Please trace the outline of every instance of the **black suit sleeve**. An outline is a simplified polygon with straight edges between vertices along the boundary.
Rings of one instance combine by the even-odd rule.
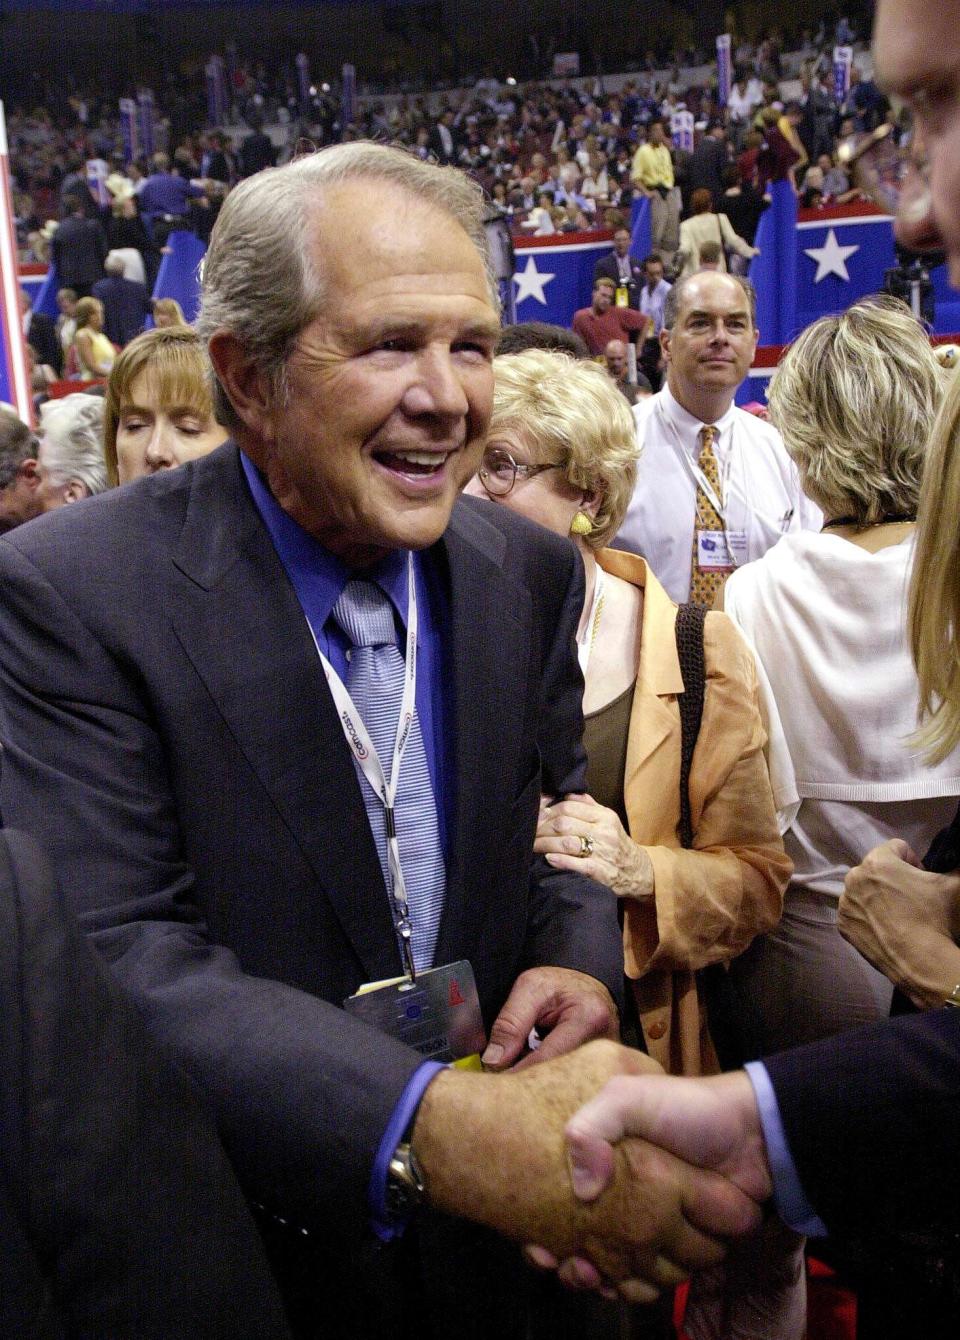
[[[0,1168],[21,1233],[49,1284],[53,1306],[68,1334],[81,1340],[112,1340],[135,1335],[142,1340],[281,1337],[287,1334],[278,1297],[251,1218],[211,1123],[184,1079],[157,1056],[138,1015],[103,969],[67,914],[39,849],[24,834],[0,834],[0,1056],[3,1066]],[[28,1322],[38,1299],[18,1288],[0,1289],[0,1332],[6,1336],[33,1334]],[[2,1275],[9,1284],[15,1261],[6,1259]],[[12,1239],[7,1224],[1,1238]]]
[[[764,1059],[775,1091],[791,1153],[808,1198],[833,1234],[869,1237],[942,1217],[956,1225],[960,1203],[960,1164],[957,1116],[960,1111],[960,1010],[944,1008],[859,1029]]]

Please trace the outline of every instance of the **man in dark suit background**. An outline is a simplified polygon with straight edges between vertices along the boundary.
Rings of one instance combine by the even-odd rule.
[[[69,215],[61,221],[51,241],[51,256],[57,271],[58,286],[72,288],[79,297],[90,296],[93,285],[103,276],[103,265],[107,252],[104,231],[98,221],[87,216],[85,202],[81,196],[68,197]]]
[[[598,1211],[583,1212],[572,1198],[559,1131],[564,1118],[610,1074],[643,1066],[638,1055],[598,1039],[614,1037],[623,959],[612,893],[530,855],[541,796],[582,788],[580,680],[572,645],[583,602],[583,575],[570,546],[501,509],[457,497],[479,460],[490,411],[498,318],[484,265],[483,198],[465,176],[363,142],[324,151],[242,184],[226,200],[206,259],[200,323],[218,376],[217,409],[236,441],[188,467],[114,492],[97,508],[79,506],[0,544],[0,706],[4,719],[0,803],[8,820],[30,820],[50,848],[84,923],[161,1038],[209,1095],[247,1192],[262,1208],[298,1335],[504,1335],[523,1331],[525,1288],[514,1249],[473,1225],[553,1246],[586,1243],[609,1279],[675,1278],[674,1267],[714,1259],[719,1249],[695,1224],[687,1172],[630,1147],[616,1191]],[[401,808],[390,807],[412,911],[405,917],[381,786],[367,789],[355,742],[357,709],[330,696],[363,645],[338,621],[350,582],[378,603],[402,648],[417,617],[416,668],[406,659],[412,737],[418,735],[436,838],[412,854]],[[519,1075],[478,1075],[434,1067],[397,1037],[360,1022],[340,1007],[361,986],[402,972],[407,925],[417,965],[472,962],[494,1070],[525,1056],[531,1028],[544,1035],[535,1063]],[[705,1228],[720,1232],[751,1210],[735,1195]],[[440,854],[440,880],[424,901],[422,871]]]
[[[122,259],[114,253],[107,256],[104,267],[106,277],[93,285],[91,296],[97,298],[104,306],[104,332],[113,343],[121,348],[143,330],[146,317],[152,314],[152,302],[145,285],[124,278],[124,264]]]
[[[26,290],[20,289],[20,298],[24,335],[36,354],[38,363],[50,366],[59,376],[62,372],[63,362],[63,350],[58,338],[54,322],[49,316],[32,310],[32,299]]]
[[[247,119],[252,131],[241,143],[239,154],[239,170],[241,177],[247,177],[275,164],[277,151],[270,137],[263,129],[263,117],[258,113],[251,113]]]
[[[625,287],[628,295],[628,305],[635,310],[639,309],[640,295],[644,279],[643,265],[629,254],[632,236],[626,227],[617,227],[613,237],[613,252],[599,259],[595,264],[593,280],[594,286],[599,278],[610,278],[618,288]]]
[[[444,165],[455,164],[458,160],[460,145],[459,136],[454,124],[455,115],[452,109],[447,108],[441,114],[436,123],[431,127],[428,139],[428,147],[435,160]]]
[[[691,199],[695,189],[706,189],[710,191],[713,211],[720,209],[724,189],[723,172],[729,161],[729,151],[726,131],[722,122],[713,120],[694,149],[688,168],[686,199]]]
[[[0,832],[0,1331],[6,1337],[90,1340],[137,1336],[139,1340],[279,1340],[287,1334],[280,1302],[253,1223],[210,1120],[180,1074],[160,1059],[136,1012],[84,941],[56,891],[48,863],[27,836],[8,830]]]

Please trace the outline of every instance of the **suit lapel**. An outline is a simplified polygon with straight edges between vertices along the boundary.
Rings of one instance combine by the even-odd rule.
[[[234,451],[225,451],[213,469],[195,472],[187,516],[173,560],[182,577],[172,619],[174,631],[268,797],[309,862],[370,980],[396,974],[399,963],[382,875],[355,772],[305,618],[283,568],[251,500]]]
[[[453,727],[456,793],[445,906],[438,939],[436,962],[477,954],[485,909],[490,906],[490,857],[510,835],[507,831],[519,780],[518,761],[526,705],[520,700],[529,654],[531,615],[529,591],[506,577],[501,566],[505,543],[504,535],[467,504],[459,503],[438,549],[447,567],[450,597],[453,698],[449,718]]]

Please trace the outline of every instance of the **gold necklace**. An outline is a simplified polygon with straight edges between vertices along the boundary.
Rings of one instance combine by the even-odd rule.
[[[591,653],[595,642],[601,618],[606,594],[605,590],[601,592],[597,603],[592,622],[590,638],[590,647]]]

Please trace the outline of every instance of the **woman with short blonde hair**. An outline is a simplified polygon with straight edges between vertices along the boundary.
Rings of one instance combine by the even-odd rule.
[[[561,464],[564,477],[574,490],[599,491],[600,497],[589,534],[583,540],[592,551],[602,549],[620,527],[635,484],[638,452],[635,425],[626,398],[619,392],[604,369],[589,360],[578,360],[541,350],[530,349],[520,354],[497,357],[493,414],[487,440],[493,442],[502,432],[515,431],[535,442],[538,458]]]
[[[628,403],[602,366],[559,353],[533,349],[494,359],[494,407],[480,470],[467,492],[487,497],[574,541],[585,564],[585,599],[577,639],[583,677],[588,794],[565,797],[543,809],[534,849],[556,868],[579,871],[609,885],[622,901],[625,964],[644,1044],[651,1055],[675,1073],[704,1073],[718,1068],[696,969],[731,958],[779,918],[789,867],[777,831],[764,759],[755,670],[750,652],[725,615],[708,613],[703,627],[704,693],[702,724],[685,791],[690,807],[691,835],[681,842],[681,727],[677,697],[683,688],[677,633],[678,610],[640,557],[603,547],[620,526],[636,483],[637,435]]]
[[[960,753],[943,748],[933,769],[912,740],[921,696],[904,626],[914,552],[914,530],[929,441],[946,381],[925,331],[902,302],[886,296],[861,300],[839,316],[822,317],[800,335],[784,356],[769,389],[770,414],[799,470],[804,489],[825,513],[823,532],[787,535],[761,559],[735,572],[726,585],[723,602],[757,652],[770,738],[770,767],[785,845],[796,866],[780,926],[754,943],[730,970],[755,1055],[822,1038],[889,1013],[892,985],[840,936],[836,920],[845,877],[873,847],[900,836],[921,854],[952,817],[960,789]],[[949,603],[957,578],[928,544],[922,566],[923,593],[914,579],[915,631],[921,602],[928,597]],[[943,686],[950,674],[950,633],[937,645],[924,641],[918,662],[929,686]],[[928,477],[940,480],[939,464]]]
[[[108,337],[103,333],[104,315],[103,304],[95,297],[83,297],[76,305],[76,326],[73,343],[80,380],[88,381],[106,377],[111,369],[116,351]]]
[[[916,516],[928,437],[948,378],[922,330],[900,299],[879,295],[859,301],[842,314],[815,321],[797,337],[774,376],[769,391],[769,408],[800,474],[803,491],[830,517],[850,516],[861,527],[872,526],[887,516]]]

